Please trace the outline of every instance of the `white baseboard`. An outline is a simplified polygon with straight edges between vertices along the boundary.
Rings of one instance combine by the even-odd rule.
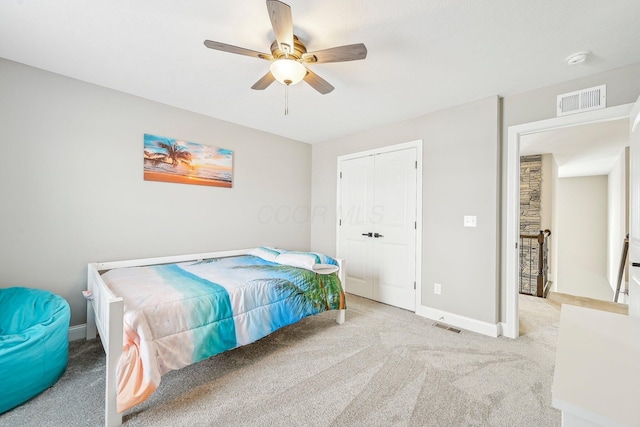
[[[416,310],[416,314],[454,327],[493,337],[498,337],[502,332],[502,328],[500,323],[494,324],[451,313],[425,306],[421,306]]]
[[[86,338],[86,324],[80,324],[82,325],[71,326],[69,329],[69,342],[84,339]]]
[[[506,329],[506,323],[504,322],[500,322],[497,324],[498,330],[498,336],[503,336]]]

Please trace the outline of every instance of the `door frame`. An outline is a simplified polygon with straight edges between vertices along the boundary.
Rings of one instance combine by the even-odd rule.
[[[629,117],[630,119],[629,127],[630,131],[630,165],[629,194],[629,246],[628,258],[631,268],[629,273],[628,298],[629,316],[636,317],[640,317],[640,283],[638,279],[637,267],[632,268],[640,254],[638,242],[638,233],[640,226],[639,208],[640,202],[640,187],[638,174],[640,174],[638,160],[639,155],[638,151],[639,147],[640,131],[638,127],[640,124],[640,95],[634,104]]]
[[[518,301],[518,293],[519,253],[517,246],[519,240],[520,216],[519,202],[520,158],[520,138],[524,135],[592,123],[628,118],[634,104],[632,103],[612,107],[538,121],[508,127],[508,136],[505,156],[507,160],[506,195],[506,202],[505,279],[506,316],[502,328],[503,335],[510,338],[517,338],[519,334]]]
[[[423,162],[422,155],[423,139],[368,150],[339,156],[337,158],[337,172],[336,181],[337,185],[336,214],[336,254],[340,254],[340,237],[341,229],[340,225],[341,193],[341,182],[340,178],[341,162],[352,159],[414,148],[416,149],[417,168],[416,169],[416,221],[415,258],[416,273],[415,305],[414,312],[420,307],[422,298],[421,280],[422,262],[422,202],[423,198],[422,187],[423,173],[422,166]],[[348,268],[348,260],[345,260],[346,268]]]

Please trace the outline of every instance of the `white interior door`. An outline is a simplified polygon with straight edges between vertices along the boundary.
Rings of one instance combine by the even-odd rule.
[[[630,116],[630,195],[630,204],[629,257],[631,264],[629,271],[629,315],[632,316],[640,317],[640,96],[632,109]]]
[[[344,287],[347,292],[372,299],[374,298],[372,269],[373,257],[373,239],[369,237],[367,233],[372,232],[370,224],[370,218],[373,205],[374,163],[374,156],[368,156],[342,161],[340,172],[340,240],[338,257],[344,258],[347,262]]]
[[[374,233],[374,300],[414,311],[415,310],[416,212],[416,149],[408,149],[375,156],[374,191],[374,214],[371,219]]]
[[[371,155],[340,161],[340,200],[339,257],[347,259],[345,291],[409,310],[415,311],[416,253],[417,149],[412,148]]]

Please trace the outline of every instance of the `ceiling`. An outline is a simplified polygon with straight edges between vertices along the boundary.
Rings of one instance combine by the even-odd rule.
[[[284,115],[284,87],[276,82],[261,92],[249,88],[268,71],[268,61],[207,49],[202,42],[208,39],[267,53],[274,37],[264,0],[213,1],[209,0],[4,0],[0,2],[0,57],[216,118],[309,143],[321,142],[494,95],[509,95],[640,62],[640,1],[636,0],[395,0],[285,0],[292,8],[294,32],[311,51],[361,42],[369,48],[366,60],[340,63],[312,64],[308,67],[336,87],[330,94],[321,95],[303,82],[289,89],[289,116]],[[572,53],[586,50],[593,52],[585,64],[569,66],[564,60]]]
[[[590,123],[520,136],[520,156],[539,154],[553,154],[558,167],[558,178],[583,176],[604,175],[608,174],[629,142],[629,118],[592,123]]]

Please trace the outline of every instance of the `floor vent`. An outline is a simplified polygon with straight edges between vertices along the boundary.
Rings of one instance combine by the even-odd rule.
[[[458,333],[462,332],[461,331],[461,330],[438,322],[434,322],[433,325],[433,326],[453,332]]]
[[[559,95],[557,97],[557,116],[561,116],[604,108],[606,107],[606,85],[603,85],[595,87]]]

